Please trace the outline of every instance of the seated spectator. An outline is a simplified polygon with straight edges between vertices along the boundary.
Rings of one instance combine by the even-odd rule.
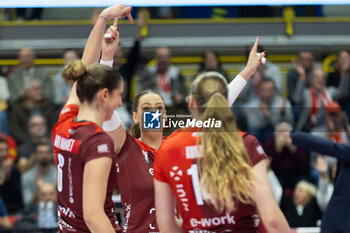
[[[325,107],[328,103],[332,102],[333,98],[338,92],[336,88],[332,87],[326,88],[326,84],[325,73],[322,69],[314,69],[310,81],[310,87],[306,89],[306,80],[301,80],[298,84],[296,88],[294,99],[301,107],[300,114],[296,127],[296,131],[326,130],[325,113]]]
[[[170,58],[171,60],[171,53],[169,48],[165,47],[158,47],[155,55],[157,63],[149,68],[148,73],[143,79],[143,90],[149,89],[160,93],[164,100],[166,106],[183,106],[185,103],[185,89],[183,77],[180,75],[180,71],[175,66],[171,65]]]
[[[38,191],[38,181],[46,183],[55,184],[57,178],[56,174],[56,170],[53,159],[53,151],[51,145],[46,143],[41,143],[43,144],[38,144],[34,153],[34,159],[35,165],[29,170],[23,173],[21,182],[23,194],[23,202],[26,208],[34,201],[35,195]]]
[[[61,75],[62,70],[61,68],[53,78],[53,82],[54,86],[53,85],[54,95],[54,99],[53,97],[54,102],[57,106],[62,107],[66,102],[69,96],[71,90],[72,84],[66,82]],[[72,49],[68,49],[63,52],[64,65],[66,65],[71,61],[73,61],[79,59],[79,57],[78,52]]]
[[[0,133],[9,134],[8,123],[8,110],[7,112],[8,107],[7,102],[10,96],[10,93],[8,87],[7,81],[5,77],[1,76],[0,77]]]
[[[46,119],[48,128],[51,129],[55,122],[57,117],[57,113],[56,109],[50,101],[44,98],[43,93],[43,88],[40,82],[36,80],[29,83],[25,91],[25,95],[13,103],[11,112],[10,117],[10,128],[11,136],[13,136],[19,145],[23,144],[27,140],[29,139],[29,133],[27,129],[28,123],[29,118],[34,115],[39,114],[43,116]]]
[[[222,68],[221,63],[219,59],[219,55],[212,51],[207,50],[202,56],[203,61],[202,62],[200,65],[200,67],[198,73],[209,71],[215,71],[221,74],[225,77],[227,82],[229,83],[230,81],[229,77]],[[195,78],[197,76],[196,74]]]
[[[344,81],[347,79],[350,73],[350,56],[349,52],[345,50],[342,50],[338,52],[337,57],[337,62],[335,65],[335,71],[328,74],[327,79],[327,87],[330,86],[338,87],[340,84],[342,79],[346,79],[342,81]]]
[[[11,227],[11,225],[8,215],[7,211],[6,206],[2,198],[0,196],[0,229],[7,228]],[[0,178],[1,180],[1,176]]]
[[[47,143],[51,140],[47,137],[47,130],[46,121],[44,117],[40,115],[34,115],[29,119],[28,126],[29,135],[30,135],[29,139],[19,147],[18,153],[19,155],[19,159],[18,163],[21,174],[31,168],[34,164],[34,156],[31,155],[35,151],[38,144]]]
[[[249,132],[256,135],[260,140],[264,141],[265,137],[263,134],[264,133],[272,134],[275,126],[279,123],[285,121],[291,124],[295,123],[294,122],[293,117],[291,110],[291,106],[290,102],[286,99],[282,98],[276,91],[275,85],[272,79],[268,78],[263,78],[260,83],[258,90],[258,97],[255,98],[246,105],[245,113],[247,118]]]
[[[271,160],[271,168],[274,172],[278,178],[284,190],[289,189],[293,189],[297,182],[308,176],[310,163],[309,160],[308,151],[297,147],[292,144],[289,139],[289,134],[292,130],[292,126],[286,122],[282,122],[277,125],[275,129],[275,133],[273,138],[266,141],[263,145],[264,150]]]
[[[39,189],[37,197],[33,203],[32,203],[26,208],[21,213],[20,219],[15,222],[14,225],[17,228],[25,229],[50,228],[57,228],[57,211],[56,188],[54,184],[49,183],[45,183],[39,180],[37,183]]]
[[[51,79],[47,73],[34,66],[35,53],[34,53],[33,49],[29,48],[24,48],[19,51],[18,59],[20,63],[19,67],[16,67],[14,71],[9,74],[8,78],[10,93],[10,102],[12,103],[22,96],[23,96],[25,88],[28,87],[30,82],[34,80],[39,80],[42,84],[44,88],[44,94],[45,98],[51,100],[52,98],[52,86]]]
[[[7,210],[11,214],[12,214],[22,209],[23,206],[22,201],[22,196],[20,180],[20,173],[12,164],[8,162],[9,147],[6,141],[0,138],[0,196],[6,204]]]
[[[314,227],[318,226],[321,218],[322,218],[322,214],[316,200],[316,187],[312,184],[308,182],[304,181],[300,181],[297,185],[293,193],[293,197],[289,197],[288,195],[283,195],[280,206],[282,211],[286,218],[291,228],[304,227]]]
[[[287,76],[287,82],[288,98],[293,106],[297,105],[297,101],[295,99],[295,94],[297,85],[300,81],[305,82],[306,87],[309,87],[309,81],[311,78],[312,73],[314,65],[314,57],[311,51],[300,51],[299,54],[299,62],[293,61],[293,64],[294,68],[290,69]]]

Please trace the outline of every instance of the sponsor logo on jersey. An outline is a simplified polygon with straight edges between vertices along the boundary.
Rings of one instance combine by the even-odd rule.
[[[181,202],[183,207],[186,212],[189,212],[189,207],[188,209],[189,203],[189,201],[186,195],[185,188],[184,190],[184,185],[182,184],[177,184],[176,187],[176,193]]]
[[[58,219],[58,228],[59,226],[60,230],[63,230],[63,228],[67,231],[72,232],[76,232],[76,229],[64,221],[63,219],[59,218]]]
[[[123,232],[126,233],[128,228],[129,219],[131,214],[131,204],[125,203],[124,208],[125,206],[125,219],[123,227]]]
[[[154,171],[154,170],[155,169],[151,168],[150,167],[149,172],[153,177]]]
[[[170,172],[170,177],[174,179],[175,181],[179,181],[180,180],[182,175],[183,175],[183,171],[177,166],[173,166]]]
[[[255,214],[251,216],[253,217],[252,218],[254,223],[254,227],[259,227],[260,223],[260,220],[259,215]]]
[[[158,109],[156,112],[147,111],[143,112],[143,128],[146,129],[160,129],[161,127],[161,114]]]
[[[199,220],[195,218],[191,218],[190,221],[191,226],[194,227],[200,226],[203,227],[210,227],[222,225],[231,224],[231,225],[236,224],[235,219],[234,221],[234,216],[232,216],[228,214],[225,215],[225,216],[210,218],[202,218]]]
[[[55,147],[61,150],[65,151],[72,152],[73,147],[76,140],[72,139],[68,139],[60,136],[61,135],[56,134],[55,137],[54,143],[54,147]]]
[[[261,155],[265,154],[265,153],[261,145],[259,145],[256,149],[259,154]]]
[[[64,108],[61,112],[61,116],[62,115],[66,113],[71,111],[70,107],[66,107],[68,108]]]
[[[61,214],[65,215],[67,217],[71,218],[75,218],[75,216],[73,212],[69,207],[67,208],[63,207],[59,205],[58,207],[59,211],[58,212],[58,216],[61,216]]]
[[[97,148],[97,152],[100,153],[108,153],[109,151],[108,145],[106,144],[100,144],[102,145],[98,145]]]
[[[197,145],[193,146],[187,146],[186,149],[186,159],[193,159],[200,158],[201,156],[201,147],[202,149],[201,145]]]

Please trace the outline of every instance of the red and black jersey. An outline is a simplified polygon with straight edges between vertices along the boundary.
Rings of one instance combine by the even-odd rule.
[[[113,159],[112,165],[109,176],[107,190],[107,194],[104,206],[105,212],[112,224],[116,232],[121,232],[115,213],[115,206],[112,200],[113,191],[116,186],[117,178],[117,170],[115,161],[114,144],[110,136],[105,133],[99,126],[91,122],[79,122],[73,121],[79,111],[78,105],[68,105],[63,108],[58,121],[53,129],[52,137],[52,141],[54,148],[57,171],[57,186],[58,208],[58,220],[59,232],[90,232],[83,218],[82,198],[84,166],[88,161],[102,157],[109,157]]]
[[[154,166],[154,178],[161,182],[165,182],[170,185],[177,200],[180,212],[183,219],[183,223],[182,227],[185,232],[199,233],[204,232],[226,232],[249,233],[255,233],[260,232],[259,228],[260,220],[254,205],[245,204],[235,201],[236,205],[236,211],[228,214],[224,213],[218,213],[212,204],[204,200],[210,200],[209,194],[204,195],[200,188],[200,180],[198,174],[198,167],[196,161],[201,155],[201,145],[198,145],[199,137],[203,134],[200,132],[191,132],[184,130],[178,130],[171,135],[163,143],[159,150]],[[253,166],[266,158],[266,156],[261,146],[255,137],[249,134],[243,134],[243,140]]]
[[[152,148],[138,140],[134,138],[128,133],[126,133],[126,140],[117,158],[118,178],[118,185],[121,196],[121,201],[124,208],[124,219],[123,232],[134,233],[148,233],[159,232],[156,222],[156,218],[154,196],[153,171],[153,164],[156,151]]]

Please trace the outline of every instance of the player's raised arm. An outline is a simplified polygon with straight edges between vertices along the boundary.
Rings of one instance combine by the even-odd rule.
[[[85,65],[89,65],[95,63],[97,63],[100,57],[101,50],[102,46],[102,41],[104,37],[105,28],[107,24],[109,19],[115,18],[119,18],[128,17],[130,23],[134,23],[131,14],[132,7],[127,7],[123,4],[118,4],[113,6],[112,6],[105,9],[101,12],[97,20],[95,25],[90,34],[85,47],[82,59]]]
[[[231,106],[235,101],[245,86],[250,77],[254,74],[259,66],[263,61],[265,54],[266,56],[266,51],[262,53],[258,54],[257,51],[258,44],[259,40],[259,37],[257,37],[255,42],[250,52],[246,67],[242,70],[240,74],[235,77],[229,84],[228,86],[229,92],[228,96],[229,106]]]

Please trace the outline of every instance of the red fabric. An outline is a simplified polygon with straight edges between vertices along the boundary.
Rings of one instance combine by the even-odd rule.
[[[196,161],[200,154],[201,147],[197,142],[200,137],[200,133],[189,130],[180,130],[176,131],[165,140],[158,151],[158,155],[155,161],[154,168],[154,178],[161,182],[165,182],[170,185],[176,197],[181,215],[183,219],[183,223],[182,227],[185,233],[195,229],[203,229],[218,232],[222,232],[229,229],[237,229],[236,233],[256,233],[259,229],[259,225],[260,219],[256,212],[256,207],[253,205],[248,205],[238,202],[236,204],[237,210],[231,214],[222,213],[218,213],[215,209],[213,205],[203,200],[202,195],[198,195],[199,185],[197,186],[195,181],[198,177]],[[261,146],[254,136],[240,132],[245,135],[243,139],[253,165],[266,158]]]
[[[53,129],[52,136],[52,142],[54,147],[57,172],[57,180],[58,222],[59,232],[90,232],[83,218],[83,186],[84,166],[88,161],[102,157],[107,157],[112,158],[112,166],[105,169],[110,169],[106,193],[106,197],[104,205],[104,210],[116,232],[121,232],[115,213],[116,211],[112,198],[113,192],[117,183],[117,169],[115,160],[114,143],[111,137],[105,133],[102,129],[92,122],[75,122],[74,120],[79,111],[78,105],[68,105],[63,108],[60,115],[59,120]]]
[[[311,107],[311,111],[309,121],[311,126],[313,126],[317,125],[317,114],[318,108],[320,108],[322,104],[322,101],[325,101],[325,106],[329,105],[331,103],[331,99],[330,99],[325,90],[322,94],[320,98],[320,95],[316,97],[313,88],[310,88]]]
[[[18,155],[17,154],[17,148],[16,141],[11,137],[7,135],[0,133],[0,138],[4,139],[7,143],[9,148],[8,158],[13,159],[11,160],[16,160]]]

